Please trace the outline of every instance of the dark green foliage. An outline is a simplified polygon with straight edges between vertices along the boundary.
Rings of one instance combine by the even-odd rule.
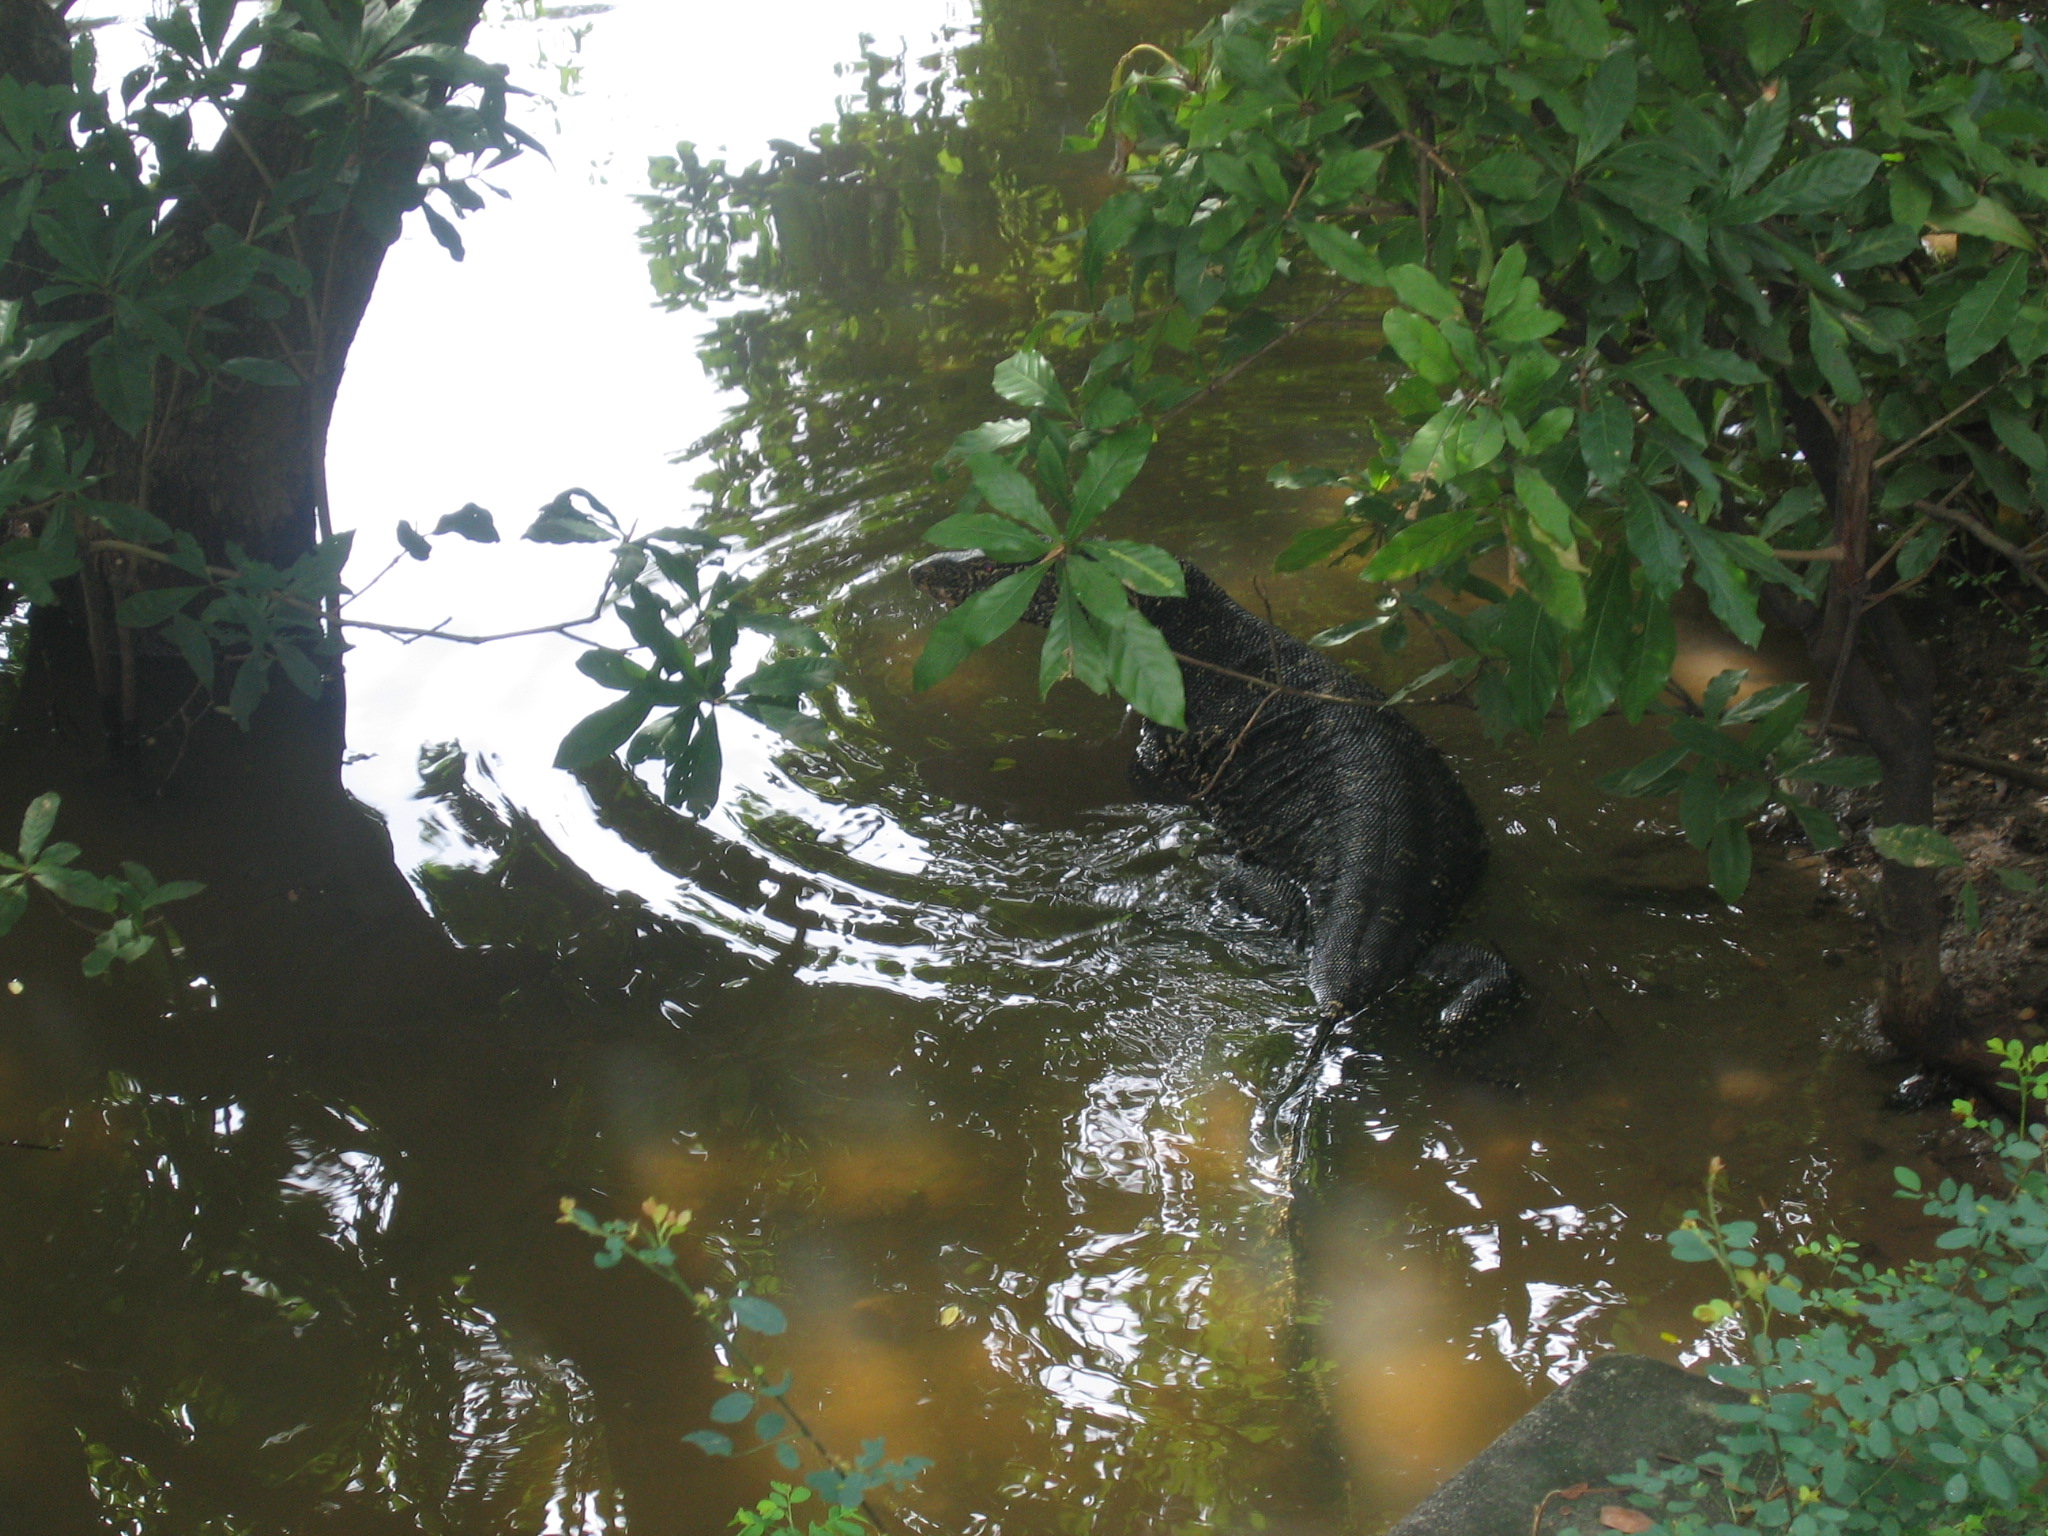
[[[1656,787],[1690,786],[1687,825],[1731,899],[1748,880],[1747,823],[1766,801],[1785,798],[1823,841],[1832,824],[1789,789],[1830,775],[1801,737],[1805,706],[1777,697],[1736,751],[1714,712],[1666,702],[1673,599],[1688,582],[1739,640],[1759,638],[1764,587],[1816,602],[1841,585],[1857,603],[1925,579],[1956,527],[1975,537],[2000,520],[2028,539],[2043,527],[2041,401],[2027,371],[2048,348],[2048,291],[2030,259],[2048,204],[2048,53],[2031,27],[1970,8],[1901,1],[1804,12],[1724,1],[1674,14],[1627,0],[1555,0],[1545,8],[1310,0],[1305,5],[1237,7],[1177,52],[1136,53],[1081,148],[1113,142],[1125,184],[1089,221],[1080,258],[1098,307],[1056,316],[1068,338],[1100,337],[1087,384],[1156,422],[1208,382],[1362,287],[1385,291],[1384,341],[1411,375],[1391,397],[1404,428],[1383,428],[1371,461],[1333,478],[1353,492],[1344,522],[1296,541],[1284,565],[1363,557],[1362,578],[1399,589],[1381,621],[1396,636],[1404,616],[1451,632],[1485,663],[1473,695],[1491,729],[1537,731],[1559,706],[1573,728],[1609,711],[1674,713],[1690,746]],[[1874,457],[1848,536],[1829,526],[1837,449],[1862,433]],[[1033,405],[1056,409],[1060,384],[1045,373]]]
[[[1941,1256],[1879,1270],[1839,1238],[1801,1245],[1792,1257],[1824,1266],[1827,1281],[1811,1285],[1779,1254],[1758,1254],[1756,1223],[1722,1218],[1715,1166],[1705,1214],[1690,1212],[1669,1239],[1675,1259],[1716,1264],[1734,1296],[1697,1309],[1702,1322],[1738,1322],[1752,1359],[1745,1365],[1712,1367],[1710,1375],[1752,1393],[1752,1403],[1719,1410],[1732,1424],[1719,1449],[1681,1468],[1639,1468],[1617,1480],[1641,1491],[1637,1503],[1660,1514],[1672,1536],[1720,1536],[1754,1530],[1782,1530],[1794,1536],[1830,1533],[2033,1532],[2048,1511],[2039,1490],[2048,1449],[2048,1178],[2041,1163],[2048,1132],[2038,1121],[2022,1133],[1981,1121],[1962,1103],[1966,1123],[1992,1136],[1999,1163],[1994,1190],[1945,1179],[1930,1195],[1915,1170],[1898,1168],[1899,1195],[1946,1225],[1933,1244]],[[2048,1103],[2048,1048],[1993,1040],[2023,1107]]]
[[[155,55],[123,81],[118,99],[92,87],[95,57],[89,35],[76,43],[73,81],[55,86],[0,76],[0,439],[0,509],[10,536],[0,546],[0,575],[35,604],[56,604],[59,584],[92,566],[113,588],[124,626],[163,631],[210,694],[222,662],[233,670],[225,707],[244,728],[278,667],[303,692],[318,694],[324,665],[342,649],[331,619],[347,539],[331,540],[282,571],[229,546],[225,566],[211,566],[190,531],[174,531],[148,508],[151,460],[173,419],[242,389],[296,388],[314,376],[315,360],[244,355],[285,335],[278,322],[303,312],[303,333],[320,336],[327,299],[312,280],[300,235],[307,219],[346,215],[392,237],[405,213],[420,208],[450,248],[460,248],[433,198],[457,215],[482,205],[468,178],[533,143],[506,119],[506,73],[448,44],[445,15],[431,6],[292,0],[263,9],[220,0],[187,0],[148,20]],[[205,178],[218,157],[194,143],[194,113],[231,118],[255,96],[276,100],[305,136],[306,163],[268,183],[259,221],[246,228],[193,227],[191,208],[207,206]],[[93,442],[102,425],[57,415],[58,381],[84,368],[96,409],[127,446]],[[395,192],[360,163],[397,144],[425,152],[426,174]],[[140,577],[168,566],[199,583],[155,588]]]
[[[16,857],[0,851],[0,936],[10,932],[28,908],[30,884],[40,888],[66,906],[110,919],[97,929],[94,945],[81,962],[86,976],[105,975],[115,962],[134,963],[154,949],[158,935],[146,930],[165,927],[157,907],[200,894],[206,887],[195,881],[158,882],[147,868],[134,862],[123,862],[121,877],[101,877],[76,866],[82,851],[74,844],[49,842],[60,804],[60,795],[49,791],[32,802],[24,815]]]
[[[554,765],[572,771],[622,751],[629,766],[657,760],[663,765],[663,802],[703,816],[717,803],[723,762],[716,708],[729,705],[801,746],[818,746],[827,734],[819,718],[802,710],[802,698],[829,690],[839,670],[824,637],[815,629],[754,605],[746,581],[716,567],[722,541],[693,529],[670,528],[639,536],[622,528],[607,508],[584,490],[571,490],[550,503],[524,537],[543,543],[613,542],[612,568],[588,624],[609,613],[622,621],[632,643],[623,649],[595,645],[578,660],[578,671],[621,697],[578,722],[559,744]],[[730,677],[741,634],[749,631],[766,636],[782,653],[735,680]]]

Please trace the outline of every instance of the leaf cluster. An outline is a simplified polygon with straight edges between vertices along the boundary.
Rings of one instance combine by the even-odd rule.
[[[341,572],[353,542],[352,532],[323,541],[285,568],[257,559],[230,540],[224,567],[210,565],[193,535],[172,529],[138,508],[88,502],[74,513],[52,512],[52,521],[84,521],[89,529],[104,530],[99,540],[191,579],[142,589],[123,599],[115,614],[121,627],[153,632],[181,656],[195,677],[196,692],[214,699],[223,666],[232,670],[225,700],[216,705],[245,731],[278,670],[307,698],[320,698],[329,671],[346,646],[327,626],[325,615],[342,594]]]
[[[1739,1323],[1752,1356],[1746,1364],[1710,1368],[1716,1378],[1750,1393],[1750,1402],[1717,1409],[1730,1425],[1718,1449],[1676,1469],[1643,1465],[1619,1478],[1674,1536],[1721,1536],[1753,1530],[1782,1530],[1796,1536],[1868,1531],[1893,1536],[1950,1526],[1983,1530],[2020,1510],[2042,1511],[2043,1460],[2048,1457],[2048,1177],[2041,1164],[2048,1131],[2037,1123],[2022,1133],[1984,1122],[1960,1102],[1965,1122],[1994,1136],[2003,1188],[1992,1192],[1947,1178],[1930,1194],[1914,1169],[1896,1169],[1899,1194],[1945,1225],[1934,1245],[1940,1257],[1885,1269],[1858,1260],[1854,1245],[1835,1239],[1802,1245],[1793,1256],[1824,1265],[1828,1281],[1808,1285],[1781,1254],[1758,1252],[1756,1224],[1722,1216],[1717,1159],[1704,1212],[1692,1211],[1668,1238],[1674,1259],[1718,1266],[1733,1294],[1696,1310],[1703,1323]],[[2048,1047],[1993,1040],[1989,1048],[2001,1059],[2024,1106],[2048,1099]]]
[[[1958,528],[2033,560],[2048,527],[2048,443],[2031,365],[2048,350],[2048,287],[2033,255],[2048,224],[2048,49],[2027,19],[1917,0],[1713,1],[1677,12],[1639,0],[1307,0],[1236,7],[1177,51],[1140,50],[1077,149],[1110,145],[1124,181],[1087,223],[1080,263],[1100,302],[1062,321],[1103,338],[1087,373],[1158,416],[1210,386],[1351,296],[1380,304],[1385,355],[1403,370],[1366,462],[1325,478],[1351,490],[1342,520],[1297,539],[1282,567],[1351,560],[1386,592],[1372,625],[1397,646],[1410,618],[1452,633],[1484,662],[1473,696],[1491,730],[1538,732],[1560,704],[1568,725],[1665,708],[1675,599],[1689,584],[1737,639],[1756,643],[1765,588],[1817,602],[1841,561],[1855,561],[1856,602],[1889,600],[1925,580]],[[1767,802],[1766,777],[1699,733],[1726,734],[1677,710],[1674,728],[1694,742],[1649,780],[1693,786],[1687,828],[1715,857],[1716,887],[1739,893],[1750,863],[1741,818]],[[1852,421],[1876,436],[1867,552],[1836,535],[1838,446]]]
[[[955,513],[927,531],[927,540],[945,549],[976,550],[1023,567],[963,601],[934,627],[913,676],[917,687],[928,688],[949,675],[968,654],[1014,626],[1038,605],[1047,633],[1041,652],[1040,692],[1071,676],[1100,694],[1112,687],[1149,718],[1184,729],[1185,702],[1179,664],[1135,597],[1184,596],[1183,576],[1173,556],[1153,545],[1085,536],[1139,474],[1155,442],[1152,426],[1138,419],[1144,403],[1111,384],[1106,370],[1092,375],[1070,401],[1043,354],[1026,350],[1006,359],[994,372],[995,391],[1030,414],[979,426],[958,438],[940,465],[941,474],[956,461],[966,468],[970,482]]]
[[[826,1465],[808,1474],[800,1488],[772,1482],[770,1496],[750,1511],[743,1509],[732,1523],[747,1532],[796,1532],[789,1508],[817,1495],[831,1509],[827,1519],[797,1536],[847,1536],[872,1528],[862,1511],[867,1494],[881,1488],[906,1491],[932,1463],[920,1456],[888,1460],[885,1438],[866,1439],[857,1458],[834,1458],[786,1401],[793,1379],[787,1370],[775,1376],[750,1358],[742,1344],[742,1334],[781,1335],[789,1325],[779,1306],[751,1290],[693,1289],[679,1272],[673,1240],[688,1228],[692,1215],[649,1200],[643,1204],[641,1221],[599,1220],[566,1196],[560,1203],[560,1223],[576,1227],[601,1243],[592,1261],[600,1268],[614,1268],[629,1257],[690,1298],[696,1312],[719,1337],[721,1354],[737,1368],[719,1372],[731,1389],[713,1402],[709,1417],[720,1429],[699,1429],[682,1437],[707,1455],[725,1457],[771,1451],[784,1471],[799,1471],[805,1445]],[[740,1425],[751,1423],[754,1443],[746,1452],[737,1451],[734,1439]]]
[[[0,936],[10,932],[28,908],[30,887],[40,888],[66,907],[98,915],[93,948],[83,957],[82,970],[87,977],[105,975],[115,963],[134,963],[154,949],[158,935],[147,930],[163,925],[156,908],[200,894],[206,887],[194,881],[158,882],[146,867],[131,861],[123,862],[120,876],[98,876],[76,866],[82,852],[76,844],[49,841],[62,800],[56,792],[48,792],[33,800],[24,815],[16,854],[0,853]]]
[[[1601,778],[1601,788],[1621,796],[1658,797],[1677,793],[1679,820],[1690,843],[1707,853],[1710,877],[1716,891],[1732,903],[1746,890],[1751,871],[1750,823],[1773,802],[1795,818],[1816,848],[1829,851],[1844,845],[1834,818],[1805,799],[1812,786],[1861,787],[1877,784],[1881,771],[1875,758],[1819,754],[1817,738],[1801,730],[1807,704],[1805,684],[1778,684],[1740,697],[1748,672],[1729,668],[1716,676],[1704,692],[1698,714],[1675,715],[1666,726],[1676,744],[1635,766]]]
[[[717,709],[730,706],[800,746],[817,747],[827,738],[824,724],[802,708],[804,697],[829,691],[839,670],[824,636],[810,626],[754,605],[747,580],[717,566],[724,549],[719,537],[689,528],[669,528],[642,535],[626,531],[606,507],[585,491],[571,490],[549,504],[524,537],[543,543],[612,543],[612,562],[597,608],[621,619],[633,643],[626,649],[594,645],[577,660],[578,671],[621,696],[572,726],[556,751],[555,766],[575,770],[622,750],[628,765],[661,762],[664,803],[704,816],[717,803],[723,764]],[[735,679],[732,675],[739,638],[747,631],[766,637],[774,646],[771,656]]]

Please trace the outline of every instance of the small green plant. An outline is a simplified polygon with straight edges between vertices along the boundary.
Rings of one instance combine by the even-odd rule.
[[[627,527],[589,491],[572,487],[544,506],[523,539],[552,545],[611,544],[612,563],[588,616],[499,635],[475,636],[345,619],[341,625],[396,635],[474,643],[552,632],[581,640],[590,647],[576,662],[579,672],[620,696],[573,725],[558,747],[554,766],[573,771],[620,753],[630,767],[661,761],[663,803],[701,817],[717,802],[723,772],[718,709],[733,708],[800,746],[819,747],[829,735],[821,718],[802,709],[803,698],[828,691],[839,671],[822,633],[787,616],[756,607],[750,582],[718,567],[726,549],[721,537],[694,529],[666,528],[643,534]],[[500,537],[490,512],[473,504],[443,517],[431,532],[496,543]],[[735,680],[731,676],[740,635],[747,630],[766,637],[779,652]],[[617,649],[591,641],[582,631],[609,615],[623,623],[631,644]],[[401,521],[397,533],[404,551],[418,561],[429,558],[432,547],[421,533]]]
[[[1717,1265],[1731,1292],[1695,1310],[1701,1322],[1738,1325],[1750,1353],[1749,1363],[1709,1368],[1714,1378],[1750,1393],[1750,1401],[1719,1410],[1731,1423],[1718,1449],[1677,1468],[1635,1470],[1618,1478],[1673,1536],[1718,1536],[1754,1530],[1782,1530],[1793,1536],[1859,1532],[2011,1536],[2040,1531],[2048,1507],[2042,1462],[2048,1455],[2048,1176],[2041,1167],[2048,1126],[2025,1124],[2028,1107],[2048,1104],[2048,1047],[1992,1040],[2022,1104],[2022,1131],[1980,1119],[1966,1101],[1956,1107],[1967,1125],[1992,1137],[2004,1188],[1994,1193],[1946,1178],[1930,1196],[1913,1169],[1896,1169],[1900,1195],[1949,1224],[1934,1243],[1943,1256],[1882,1270],[1857,1258],[1856,1245],[1833,1237],[1796,1247],[1794,1257],[1824,1266],[1830,1283],[1809,1286],[1780,1254],[1756,1252],[1757,1224],[1723,1217],[1721,1162],[1711,1164],[1705,1212],[1691,1211],[1668,1238],[1674,1258]]]
[[[809,1487],[771,1482],[769,1494],[752,1507],[738,1510],[730,1522],[744,1536],[860,1536],[873,1530],[873,1526],[856,1512],[837,1506],[829,1506],[824,1520],[798,1525],[794,1507],[811,1499],[814,1495]]]
[[[82,852],[75,844],[49,841],[61,802],[58,793],[48,791],[30,803],[22,823],[17,856],[0,852],[0,936],[10,932],[28,907],[31,885],[42,889],[66,907],[112,919],[95,929],[95,943],[81,963],[86,977],[105,975],[115,962],[132,963],[150,952],[157,942],[153,928],[169,929],[156,908],[199,894],[205,886],[193,881],[158,882],[147,868],[131,861],[123,862],[121,877],[100,877],[75,866]]]
[[[792,1381],[790,1372],[772,1373],[745,1350],[741,1334],[780,1335],[788,1329],[785,1315],[773,1302],[742,1285],[729,1292],[712,1287],[693,1288],[678,1271],[674,1240],[688,1228],[693,1213],[672,1209],[651,1199],[642,1204],[643,1221],[599,1220],[566,1196],[560,1203],[560,1223],[573,1226],[600,1242],[592,1262],[607,1270],[630,1258],[684,1295],[718,1340],[717,1351],[727,1363],[715,1375],[731,1389],[712,1404],[709,1417],[721,1428],[694,1430],[683,1439],[708,1455],[726,1457],[770,1451],[784,1471],[799,1471],[806,1447],[823,1466],[809,1473],[800,1488],[772,1482],[770,1496],[732,1521],[750,1536],[851,1536],[874,1529],[865,1509],[868,1493],[884,1487],[905,1492],[932,1463],[919,1455],[888,1461],[884,1438],[864,1440],[859,1458],[834,1456],[787,1400]],[[827,1518],[800,1532],[789,1511],[815,1494],[828,1508]],[[734,1442],[741,1426],[751,1423],[755,1444],[741,1451]]]

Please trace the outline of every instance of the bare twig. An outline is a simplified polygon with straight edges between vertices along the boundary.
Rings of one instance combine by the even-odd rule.
[[[2040,792],[2048,793],[2048,773],[2006,760],[1948,748],[1937,746],[1933,750],[1934,757],[1941,762],[2002,778]],[[1827,734],[1852,742],[1863,742],[1867,739],[1852,726],[1834,723],[1828,727]]]
[[[1346,296],[1346,290],[1340,289],[1312,310],[1290,324],[1271,340],[1243,358],[1198,390],[1160,415],[1159,422],[1164,423],[1227,385],[1247,368],[1321,318]]]
[[[1971,514],[1949,508],[1945,501],[1940,504],[1922,502],[1914,504],[1917,511],[1961,529],[2008,561],[2021,577],[2044,594],[2048,596],[2048,580],[2032,568],[2032,563],[2023,550],[2000,536]]]
[[[1999,382],[1985,388],[1898,447],[1876,459],[1872,466],[1873,470],[1881,470],[1945,427],[1984,399],[2004,382],[2003,377]]]
[[[598,642],[572,632],[577,628],[596,622],[603,614],[602,604],[591,615],[557,623],[486,635],[473,635],[453,633],[440,626],[421,628],[345,618],[341,621],[344,628],[361,629],[394,636],[406,641],[428,638],[469,645],[480,645],[505,640],[551,634],[558,634],[593,647]]]
[[[407,556],[402,552],[396,555],[367,583],[363,587],[352,592],[340,605],[344,608],[366,595]]]

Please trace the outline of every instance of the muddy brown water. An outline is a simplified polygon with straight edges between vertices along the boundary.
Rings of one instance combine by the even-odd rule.
[[[1025,637],[996,644],[926,696],[908,688],[926,610],[903,578],[926,501],[828,476],[784,506],[761,568],[821,602],[848,664],[835,754],[738,753],[723,815],[701,829],[628,796],[587,809],[573,839],[500,788],[488,753],[438,753],[424,784],[375,806],[407,853],[403,872],[358,811],[282,777],[224,817],[179,798],[142,804],[31,733],[10,746],[9,787],[58,787],[90,863],[126,856],[213,881],[184,972],[88,986],[56,925],[27,927],[1,949],[0,1134],[62,1147],[0,1153],[0,1533],[716,1532],[774,1470],[765,1456],[713,1462],[681,1439],[706,1424],[717,1362],[680,1299],[641,1273],[597,1271],[589,1242],[552,1222],[563,1195],[608,1218],[654,1198],[697,1213],[683,1266],[701,1281],[738,1270],[778,1295],[792,1326],[765,1347],[824,1440],[849,1450],[869,1436],[936,1463],[896,1518],[909,1529],[982,1535],[1377,1530],[1591,1355],[1616,1346],[1694,1360],[1726,1347],[1691,1319],[1710,1279],[1669,1260],[1660,1239],[1722,1156],[1739,1206],[1788,1241],[1834,1229],[1897,1256],[1920,1235],[1888,1191],[1924,1127],[1880,1108],[1885,1085],[1851,1040],[1874,980],[1862,928],[1788,846],[1766,846],[1740,911],[1723,906],[1662,809],[1603,797],[1593,780],[1654,750],[1653,734],[1609,721],[1577,736],[1489,743],[1466,710],[1416,711],[1460,769],[1495,837],[1494,865],[1464,927],[1500,945],[1531,983],[1526,1016],[1470,1059],[1433,1061],[1392,1032],[1352,1039],[1323,1065],[1309,1152],[1296,1164],[1256,1134],[1263,1093],[1313,1024],[1298,956],[1214,897],[1216,843],[1195,820],[1125,800],[1119,711],[1068,686],[1041,704]],[[1344,573],[1273,576],[1272,556],[1328,505],[1266,487],[1264,466],[1343,451],[1385,382],[1342,328],[1169,437],[1115,532],[1169,544],[1296,633],[1358,616],[1370,594]],[[981,410],[978,383],[1010,338],[991,334],[979,374],[890,396],[882,433],[916,471]],[[1681,673],[1782,669],[1693,624]],[[612,845],[638,860],[632,892],[587,872]],[[1365,642],[1358,660],[1389,683],[1423,664]]]

